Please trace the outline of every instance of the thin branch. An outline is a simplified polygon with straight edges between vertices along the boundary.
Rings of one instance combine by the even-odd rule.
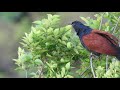
[[[43,74],[42,71],[43,70],[42,66],[40,66],[37,71],[36,74],[38,73],[39,77],[40,79]]]
[[[106,73],[108,69],[108,54],[106,57]]]
[[[118,19],[118,20],[114,28],[112,33],[114,34],[119,22],[120,18],[120,15]]]
[[[81,72],[83,73],[79,76],[82,76],[90,67],[90,66],[86,68],[87,69],[83,71],[85,72]]]
[[[25,70],[26,79],[28,76],[28,72],[29,71]]]
[[[101,22],[100,23],[99,30],[101,30],[103,19],[103,15],[106,13],[103,13],[101,17]]]
[[[93,65],[92,61],[93,57],[92,59],[92,52],[90,55],[90,61],[91,71],[93,75],[94,79],[96,77],[93,69]]]
[[[43,74],[42,70],[43,70],[42,66],[41,65],[39,72],[39,77],[41,78]]]

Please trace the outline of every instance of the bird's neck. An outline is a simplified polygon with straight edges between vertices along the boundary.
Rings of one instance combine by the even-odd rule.
[[[87,28],[89,29],[79,30],[79,32],[77,32],[77,34],[81,40],[83,36],[91,33],[92,29],[91,28]]]

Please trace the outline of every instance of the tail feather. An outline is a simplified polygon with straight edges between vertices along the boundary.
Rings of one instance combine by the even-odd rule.
[[[117,56],[116,57],[120,62],[120,55],[119,55]]]
[[[115,46],[114,48],[115,48],[117,52],[116,57],[120,62],[120,47]]]

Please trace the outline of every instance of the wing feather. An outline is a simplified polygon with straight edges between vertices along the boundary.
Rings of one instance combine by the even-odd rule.
[[[99,53],[103,54],[112,55],[116,55],[117,51],[116,47],[118,47],[119,46],[118,41],[118,39],[114,36],[106,32],[97,30],[93,30],[90,34],[84,35],[82,39],[83,41],[83,42],[90,51]]]

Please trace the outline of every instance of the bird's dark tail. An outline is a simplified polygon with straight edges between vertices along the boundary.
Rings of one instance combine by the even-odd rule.
[[[120,47],[117,48],[118,53],[117,53],[116,57],[120,62]]]
[[[119,55],[117,56],[116,57],[120,62],[120,55]]]

